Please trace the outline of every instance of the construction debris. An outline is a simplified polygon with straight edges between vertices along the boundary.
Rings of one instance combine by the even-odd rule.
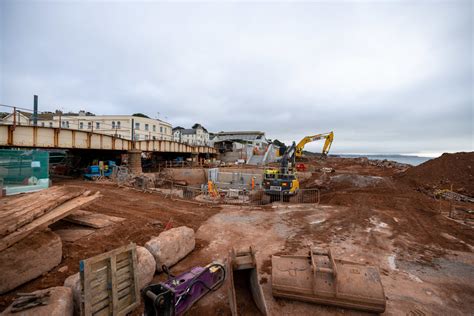
[[[439,198],[443,198],[447,200],[450,200],[464,202],[474,203],[474,198],[445,189],[446,190],[435,190],[434,195]]]
[[[61,316],[73,316],[73,303],[71,290],[65,287],[57,286],[29,293],[17,293],[19,297],[9,306],[5,310],[1,315],[4,316]]]
[[[49,300],[50,292],[48,291],[44,291],[37,293],[16,293],[19,297],[13,301],[11,310],[13,313],[21,311],[37,306],[43,306],[48,304]]]

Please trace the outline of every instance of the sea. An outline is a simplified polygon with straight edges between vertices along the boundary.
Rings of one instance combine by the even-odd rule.
[[[384,160],[384,159],[412,165],[416,166],[434,158],[432,157],[424,157],[413,155],[388,154],[334,154],[340,157],[349,158],[367,157],[370,160]]]

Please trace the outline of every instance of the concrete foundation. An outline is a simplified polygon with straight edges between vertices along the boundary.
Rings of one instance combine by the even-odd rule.
[[[127,152],[128,156],[128,162],[131,175],[132,174],[140,174],[142,173],[141,156],[141,151],[136,149],[132,149]]]
[[[207,182],[207,170],[202,168],[168,168],[167,171],[172,179],[176,181],[185,181],[189,185],[195,186],[199,186],[202,184]]]

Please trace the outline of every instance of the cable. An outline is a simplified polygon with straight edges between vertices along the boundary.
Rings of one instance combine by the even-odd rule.
[[[169,268],[165,265],[163,263],[162,267],[162,271],[166,274],[168,275],[168,279],[175,277],[175,275],[170,272]]]

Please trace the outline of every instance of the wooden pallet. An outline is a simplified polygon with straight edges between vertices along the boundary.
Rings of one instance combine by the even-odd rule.
[[[137,265],[136,244],[132,244],[118,248],[109,252],[87,259],[80,261],[80,272],[82,287],[82,291],[81,314],[85,316],[94,315],[125,315],[130,312],[140,304],[140,299],[136,271]]]

